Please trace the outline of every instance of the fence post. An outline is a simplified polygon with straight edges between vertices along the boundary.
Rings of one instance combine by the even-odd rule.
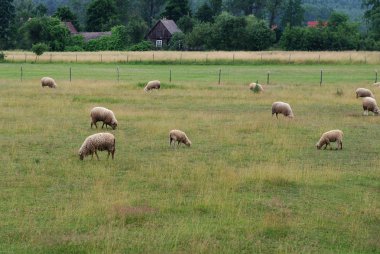
[[[208,54],[206,54],[206,58],[205,61],[207,64],[208,58]]]
[[[69,79],[71,83],[72,80],[72,75],[71,66],[69,69]]]
[[[100,56],[101,64],[102,62],[102,53]]]
[[[180,64],[182,64],[182,52],[180,55]]]
[[[25,52],[25,57],[24,62],[26,63],[27,56]]]
[[[219,76],[218,83],[220,86],[221,78],[221,68],[219,71]]]
[[[270,71],[268,71],[267,74],[267,84],[269,84],[270,80]]]
[[[320,73],[320,87],[322,85],[323,81],[323,70],[321,70]]]
[[[117,81],[119,84],[120,77],[119,72],[119,68],[117,65]]]
[[[50,64],[52,61],[52,54],[50,52]]]
[[[169,80],[170,84],[172,80],[172,70],[170,69]]]
[[[320,55],[319,53],[318,64],[320,64]]]
[[[290,64],[291,58],[291,54],[289,54],[288,64],[289,62]]]
[[[235,54],[233,54],[233,64],[235,60]]]
[[[152,57],[153,61],[153,63],[155,59],[154,52]]]
[[[376,70],[375,74],[376,72],[375,77],[375,83],[377,83],[378,79],[378,71]]]
[[[76,64],[77,62],[77,53],[76,55]]]
[[[23,77],[23,68],[21,65],[20,72],[20,80],[22,83]]]

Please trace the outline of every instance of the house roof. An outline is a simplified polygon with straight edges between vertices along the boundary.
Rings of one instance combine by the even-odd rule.
[[[169,20],[163,19],[164,20],[160,20],[170,33],[173,34],[177,32],[182,32],[178,27],[174,21],[173,20]]]
[[[177,32],[182,32],[178,27],[174,21],[172,20],[163,19],[158,21],[157,21],[155,25],[151,28],[145,37],[146,38],[153,32],[158,25],[158,24],[162,23],[164,26],[169,32],[172,35]]]
[[[109,32],[80,32],[79,34],[83,36],[85,41],[87,41],[98,38],[104,36],[109,36],[113,33]]]
[[[68,21],[67,22],[63,22],[66,27],[67,27],[71,34],[77,34],[78,32],[77,30],[72,23],[73,22]]]
[[[308,27],[316,27],[321,23],[323,27],[326,27],[327,26],[327,22],[326,21],[322,22],[318,21],[308,21],[307,24]]]

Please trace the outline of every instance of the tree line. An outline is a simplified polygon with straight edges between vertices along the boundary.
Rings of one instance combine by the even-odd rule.
[[[143,39],[150,27],[161,18],[173,19],[183,32],[174,34],[169,44],[163,49],[178,50],[265,50],[269,48],[291,50],[380,50],[380,0],[362,0],[361,4],[365,9],[366,30],[362,28],[360,24],[351,20],[348,15],[331,10],[324,12],[325,17],[316,13],[315,17],[320,18],[318,25],[311,27],[306,26],[305,14],[307,11],[301,0],[206,0],[198,4],[195,10],[187,0],[88,0],[84,1],[72,0],[60,0],[71,4],[59,6],[50,16],[51,6],[46,6],[41,2],[37,4],[30,0],[1,0],[0,5],[0,49],[24,49],[29,50],[38,45],[47,50],[56,51],[138,50],[148,50],[153,49],[153,45]],[[79,31],[112,31],[111,36],[106,36],[86,42],[81,35],[72,36],[62,21],[71,21]],[[78,11],[87,14],[78,16]],[[354,5],[358,1],[349,1]]]

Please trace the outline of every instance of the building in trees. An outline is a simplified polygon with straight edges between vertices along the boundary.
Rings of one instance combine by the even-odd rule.
[[[160,20],[153,26],[145,37],[145,39],[146,39],[152,42],[157,48],[161,48],[163,45],[167,45],[172,37],[174,33],[182,32],[177,26],[175,22],[172,20],[161,19],[163,20]]]
[[[78,32],[74,25],[73,26],[72,22],[63,22],[64,24],[70,32],[71,35],[82,35],[84,39],[84,41],[88,41],[90,40],[99,38],[105,36],[110,36],[111,34],[111,32],[110,31],[102,32]]]

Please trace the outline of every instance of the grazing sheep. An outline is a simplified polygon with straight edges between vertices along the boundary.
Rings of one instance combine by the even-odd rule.
[[[41,79],[41,83],[42,87],[45,87],[46,86],[50,88],[56,88],[57,86],[57,85],[54,79],[53,79],[49,77],[44,77]]]
[[[174,146],[175,148],[175,144],[176,140],[178,143],[177,147],[178,145],[179,147],[180,143],[184,143],[186,145],[190,147],[191,146],[191,142],[187,136],[183,131],[177,130],[171,130],[169,134],[170,146],[171,146],[173,140],[174,142]]]
[[[282,114],[287,117],[292,118],[294,117],[294,115],[291,108],[289,104],[284,102],[274,102],[272,105],[272,117],[275,113],[277,118],[278,118],[278,114]]]
[[[373,112],[375,114],[373,115],[378,115],[380,112],[375,99],[370,97],[364,97],[362,101],[363,109],[364,110],[363,115],[368,115],[369,111]]]
[[[264,91],[264,90],[261,84],[255,83],[250,83],[249,85],[249,89],[253,91],[255,91],[259,93]]]
[[[99,161],[98,153],[97,155],[97,150],[102,151],[107,150],[108,152],[108,159],[110,154],[112,154],[112,159],[114,159],[115,147],[115,137],[110,133],[98,133],[90,136],[86,138],[79,150],[78,153],[80,160],[82,160],[87,156],[91,154],[91,155],[93,159],[93,156],[94,152],[96,156]]]
[[[370,97],[374,98],[374,96],[372,92],[368,89],[364,88],[358,88],[356,91],[356,98],[363,97]]]
[[[144,91],[147,92],[154,89],[160,89],[160,81],[158,80],[152,80],[154,81],[149,81],[146,86],[145,85]]]
[[[332,148],[329,142],[335,142],[337,143],[337,147],[336,149],[338,150],[340,145],[340,149],[342,149],[342,145],[343,133],[341,130],[332,130],[322,134],[321,138],[319,140],[316,145],[317,149],[320,149],[325,145],[324,149],[326,149],[328,144],[330,147],[331,150]]]
[[[99,121],[102,121],[103,123],[102,128],[103,128],[105,124],[107,129],[107,125],[111,126],[113,130],[114,129],[117,127],[118,123],[113,112],[110,110],[106,108],[102,107],[95,107],[91,110],[90,114],[91,118],[91,129],[94,124],[97,129],[97,124],[95,124]]]

